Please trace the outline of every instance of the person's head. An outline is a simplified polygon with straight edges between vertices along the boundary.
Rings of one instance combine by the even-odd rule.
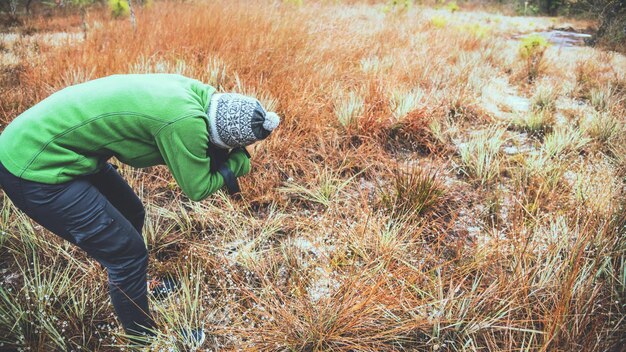
[[[257,141],[267,138],[272,131],[279,125],[280,119],[276,113],[272,112],[266,112],[258,100],[250,97],[234,93],[217,93],[212,96],[208,112],[210,142],[217,146],[226,149],[244,147]]]

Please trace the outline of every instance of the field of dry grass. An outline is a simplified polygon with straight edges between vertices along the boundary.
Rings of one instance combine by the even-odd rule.
[[[352,1],[198,1],[162,2],[138,11],[138,28],[94,9],[87,14],[87,36],[83,36],[78,15],[33,19],[24,24],[29,33],[0,34],[0,130],[19,113],[64,86],[115,73],[176,72],[208,82],[222,90],[254,95],[284,118],[281,126],[269,139],[252,147],[252,173],[241,180],[245,200],[235,201],[220,193],[196,204],[183,197],[166,168],[119,169],[146,204],[148,216],[144,236],[150,252],[149,274],[154,277],[173,275],[182,280],[182,290],[168,300],[151,302],[161,333],[152,348],[186,350],[173,342],[180,327],[203,326],[210,335],[202,350],[325,351],[621,351],[626,341],[626,221],[624,200],[626,169],[626,57],[592,48],[537,44],[529,53],[518,35],[558,27],[584,28],[590,23],[548,18],[512,17],[482,12],[417,7],[384,11],[381,4]],[[105,270],[25,217],[0,192],[0,351],[118,351],[125,342],[108,299]]]

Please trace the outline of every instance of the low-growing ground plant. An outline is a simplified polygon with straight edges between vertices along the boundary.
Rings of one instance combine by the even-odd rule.
[[[394,91],[390,100],[390,105],[392,112],[393,119],[393,123],[397,123],[401,122],[404,117],[412,111],[418,108],[423,98],[423,92],[417,89],[412,89],[414,90],[404,91],[398,90]]]
[[[575,72],[576,79],[574,92],[576,97],[589,100],[591,97],[591,91],[600,87],[600,78],[604,70],[595,60],[581,60],[576,63]]]
[[[369,57],[363,58],[359,61],[361,70],[367,74],[377,74],[381,73],[390,68],[394,64],[387,58],[380,59],[379,57],[373,56]]]
[[[550,157],[549,155],[540,151],[523,159],[521,170],[522,173],[527,180],[536,179],[538,182],[537,186],[549,190],[554,190],[566,169],[563,163]]]
[[[616,201],[615,195],[619,193],[619,185],[612,173],[612,169],[607,167],[606,163],[600,164],[583,168],[576,176],[572,189],[573,198],[576,203],[582,207],[590,209],[596,214],[601,214],[612,211],[619,206]]]
[[[621,134],[625,132],[623,121],[621,121],[609,112],[595,112],[582,121],[581,126],[588,136],[600,143],[604,145],[613,141]]]
[[[343,179],[338,173],[326,167],[318,169],[315,185],[302,185],[294,182],[290,182],[283,186],[280,191],[286,194],[291,194],[303,200],[320,204],[326,207],[330,206],[333,201],[337,201],[337,199],[356,176],[353,176],[347,179]]]
[[[440,147],[447,147],[451,142],[453,137],[458,134],[459,128],[451,118],[447,118],[442,121],[439,119],[434,119],[428,123],[427,127],[434,140],[434,143],[438,143]]]
[[[34,237],[32,226],[29,231],[24,227],[30,227],[29,220],[21,215],[17,220],[22,221],[21,231],[18,235],[5,233],[11,243],[6,243],[8,250],[17,266],[0,286],[0,344],[9,350],[29,349],[34,350],[59,350],[84,349],[89,350],[103,348],[103,343],[99,336],[94,336],[91,330],[97,326],[104,327],[105,318],[110,312],[105,312],[108,307],[101,302],[106,301],[107,291],[104,282],[98,285],[89,275],[90,267],[77,260],[74,255],[56,241]],[[65,338],[72,334],[73,339]]]
[[[565,157],[572,153],[579,152],[590,140],[589,138],[584,136],[580,129],[573,127],[559,127],[545,137],[541,150],[551,157]]]
[[[362,117],[364,110],[364,100],[357,92],[351,91],[347,95],[339,98],[335,104],[335,114],[340,125],[347,130],[352,131],[358,128],[359,118]]]
[[[458,145],[459,154],[461,159],[460,169],[466,175],[484,185],[491,182],[500,172],[500,148],[505,141],[504,136],[506,129],[494,126],[484,130],[479,131],[472,135],[468,141]]]
[[[531,99],[531,104],[532,110],[537,111],[544,111],[553,112],[556,108],[556,100],[558,96],[556,89],[552,85],[548,84],[540,84],[537,88]]]
[[[426,170],[416,165],[407,165],[403,167],[399,165],[393,172],[393,177],[389,186],[381,188],[380,195],[382,206],[387,209],[400,218],[417,216],[436,208],[442,200],[444,193],[444,189],[435,172]]]
[[[614,90],[612,86],[608,86],[603,88],[592,88],[589,93],[590,97],[589,101],[594,108],[598,111],[605,111],[609,110],[612,106],[615,99],[613,96]]]
[[[203,307],[202,296],[207,294],[206,273],[200,264],[190,261],[187,265],[179,268],[173,273],[178,283],[175,293],[152,302],[152,306],[160,329],[154,330],[155,336],[142,339],[134,339],[143,344],[149,344],[150,349],[167,351],[172,350],[183,351],[196,350],[200,347],[187,337],[193,329],[203,328],[208,331],[213,310],[209,307]],[[121,342],[125,342],[130,336],[120,333]],[[113,346],[122,349],[129,347],[126,343]],[[144,347],[140,345],[135,347],[140,350]]]
[[[548,213],[548,210],[555,206],[558,207],[561,202],[567,202],[568,198],[561,193],[563,188],[564,180],[564,176],[570,166],[569,161],[562,160],[553,158],[541,151],[539,151],[514,161],[518,164],[511,168],[512,178],[516,186],[516,206],[520,212],[516,215],[525,221],[536,222],[538,215]]]
[[[525,113],[521,113],[516,116],[512,121],[513,126],[520,130],[528,132],[538,136],[541,136],[547,132],[551,130],[554,123],[554,116],[552,112],[545,110],[539,110],[537,111],[530,111]]]

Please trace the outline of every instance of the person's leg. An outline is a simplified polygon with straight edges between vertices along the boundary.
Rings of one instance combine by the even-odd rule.
[[[115,168],[111,164],[107,164],[101,171],[95,174],[87,176],[86,179],[94,185],[122,215],[126,217],[135,228],[141,235],[145,217],[145,211],[142,202],[125,180],[119,174]]]
[[[80,179],[57,185],[50,185],[27,181],[13,176],[0,165],[0,181],[6,194],[20,210],[47,229],[65,239],[77,245],[106,268],[108,272],[111,300],[120,321],[129,334],[149,333],[148,328],[153,328],[155,324],[149,313],[146,280],[148,254],[142,238],[135,227],[87,180]]]

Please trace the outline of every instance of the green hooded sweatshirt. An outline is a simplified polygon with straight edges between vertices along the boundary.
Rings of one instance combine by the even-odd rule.
[[[112,156],[124,163],[139,168],[162,164],[166,164],[184,193],[192,200],[202,200],[225,185],[223,178],[219,173],[210,171],[210,158],[207,152],[209,141],[208,123],[206,114],[214,88],[201,82],[178,75],[162,74],[146,74],[142,75],[115,75],[68,87],[51,95],[19,116],[7,126],[0,136],[0,161],[13,175],[27,180],[51,184],[63,183],[80,176],[98,172]],[[225,164],[237,177],[249,172],[249,161],[245,156],[232,154]]]

